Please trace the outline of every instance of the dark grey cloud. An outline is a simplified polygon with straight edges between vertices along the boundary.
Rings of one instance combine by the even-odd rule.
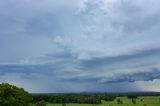
[[[37,74],[47,75],[55,77],[54,81],[55,80],[57,80],[67,82],[94,82],[101,83],[122,82],[128,82],[143,81],[147,81],[157,79],[159,79],[159,63],[158,59],[160,51],[159,49],[153,49],[155,50],[150,50],[142,51],[142,52],[131,55],[121,56],[103,59],[96,59],[85,61],[80,61],[75,59],[77,58],[73,58],[71,54],[69,54],[65,53],[53,55],[54,54],[49,54],[44,57],[44,59],[47,59],[48,63],[43,64],[31,65],[1,65],[0,67],[1,71],[0,69],[1,74],[10,73],[23,73],[27,75],[25,76],[29,75],[39,73]],[[43,59],[39,61],[45,61]]]
[[[106,58],[95,58],[91,60],[82,60],[82,62],[81,62],[83,66],[94,68],[94,66],[97,67],[97,66],[110,65],[114,63],[117,63],[131,60],[136,59],[146,58],[147,61],[147,57],[158,56],[159,56],[160,52],[160,49],[158,48],[156,49],[150,49],[142,51],[132,54],[117,56],[110,57]]]
[[[121,76],[116,75],[119,76],[117,78],[117,79],[107,82],[109,83],[113,83],[117,82],[115,83],[124,82],[129,82],[144,81],[152,81],[156,79],[160,79],[160,70],[158,69],[150,69],[150,72],[142,72],[134,74],[130,74],[126,75],[128,74],[120,75]]]

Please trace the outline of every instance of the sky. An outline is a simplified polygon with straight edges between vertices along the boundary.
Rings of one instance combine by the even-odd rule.
[[[5,82],[21,87],[32,93],[56,93],[79,92],[119,92],[160,91],[160,0],[2,0],[0,3],[0,83]]]

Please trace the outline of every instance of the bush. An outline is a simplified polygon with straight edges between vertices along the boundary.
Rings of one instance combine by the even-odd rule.
[[[119,104],[123,104],[123,101],[119,99],[117,99],[117,103]]]
[[[64,104],[63,102],[62,106],[66,106],[65,102]]]
[[[36,105],[37,106],[46,106],[46,102],[44,101],[39,101],[41,102],[37,102]]]
[[[134,99],[132,99],[132,103],[135,104],[136,104],[136,100]]]
[[[24,89],[20,88],[17,87],[6,83],[2,83],[1,85],[0,83],[0,106],[29,106],[29,103],[31,99],[30,99],[29,95]]]

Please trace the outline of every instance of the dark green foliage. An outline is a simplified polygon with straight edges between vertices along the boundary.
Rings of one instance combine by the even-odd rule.
[[[116,99],[117,95],[111,94],[99,94],[99,97],[102,99],[100,100],[111,101],[115,100],[115,97]]]
[[[10,85],[6,83],[2,83],[1,85],[0,83],[0,106],[29,106],[29,103],[30,99],[28,94],[24,89],[16,87],[17,86]]]
[[[38,101],[45,100],[46,102],[53,103],[76,103],[85,104],[83,103],[88,104],[101,104],[101,102],[102,98],[100,96],[96,94],[32,94],[33,102],[36,103]]]
[[[46,102],[42,100],[42,101],[36,103],[36,106],[46,106]]]
[[[143,106],[147,106],[145,103]]]
[[[117,93],[116,95],[119,97],[126,96],[130,99],[135,99],[139,96],[160,96],[160,92],[135,92],[131,93]]]
[[[156,92],[148,92],[138,93],[134,92],[136,93],[77,93],[61,94],[31,94],[31,96],[33,99],[33,103],[37,103],[39,101],[43,100],[49,103],[53,103],[54,104],[58,103],[60,104],[67,103],[71,103],[88,104],[101,104],[101,100],[110,101],[116,100],[114,99],[117,97],[125,97],[127,96],[129,98],[134,99],[138,97],[139,96],[160,96],[160,93]],[[122,104],[123,104],[123,101],[121,101],[117,103]],[[136,104],[136,100],[135,102],[132,102]]]
[[[64,104],[63,102],[62,106],[66,106],[65,102]]]
[[[127,97],[130,99],[135,99],[139,96],[135,95],[128,95]]]
[[[144,99],[140,99],[141,103],[143,100]]]
[[[123,104],[123,101],[119,99],[117,99],[117,104]]]
[[[132,103],[135,104],[136,104],[136,100],[134,99],[132,99]]]

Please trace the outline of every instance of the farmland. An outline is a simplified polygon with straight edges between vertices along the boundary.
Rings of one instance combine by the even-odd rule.
[[[134,99],[134,101],[135,101],[137,102],[133,102],[133,99],[129,99],[128,97],[117,97],[115,100],[111,101],[106,101],[102,100],[101,104],[83,104],[71,103],[67,103],[66,106],[160,106],[160,96],[139,96],[139,97]],[[62,104],[52,104],[48,103],[47,106],[62,106]],[[119,100],[123,102],[121,103],[117,102],[120,101]]]

